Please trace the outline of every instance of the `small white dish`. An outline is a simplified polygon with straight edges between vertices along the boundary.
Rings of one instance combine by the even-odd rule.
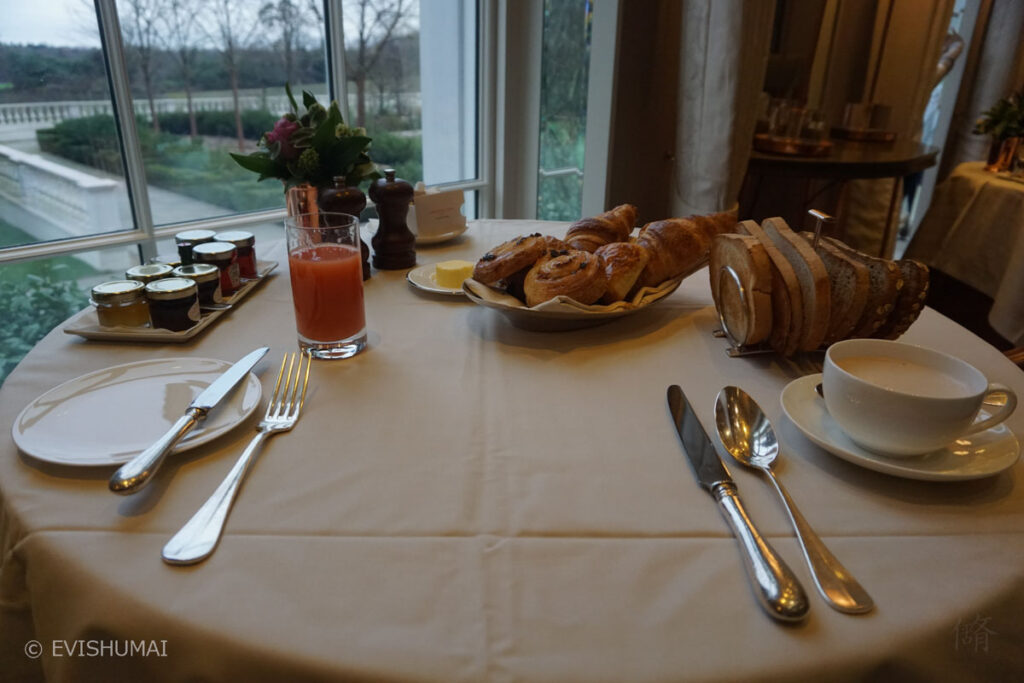
[[[465,233],[468,229],[468,225],[462,225],[443,233],[432,235],[416,235],[416,245],[431,245],[443,243],[451,240]]]
[[[146,448],[167,431],[185,411],[193,399],[231,366],[232,362],[205,358],[173,358],[139,361],[94,371],[64,383],[44,393],[23,409],[12,425],[12,437],[21,451],[37,459],[62,465],[85,466],[117,465],[126,462]],[[245,380],[177,445],[173,452],[189,450],[218,437],[244,421],[259,405],[262,385],[256,376],[250,372]]]
[[[450,288],[438,284],[436,278],[436,264],[432,263],[415,268],[409,271],[406,278],[410,284],[419,289],[429,292],[443,295],[464,297],[466,295],[461,286],[457,288]]]
[[[919,456],[892,458],[865,450],[854,443],[833,420],[827,411],[824,400],[815,392],[815,386],[823,379],[821,373],[803,377],[788,384],[781,393],[781,402],[784,412],[793,424],[812,442],[841,459],[872,470],[905,478],[930,481],[951,481],[976,479],[994,475],[1016,464],[1020,454],[1020,447],[1016,438],[1004,424],[979,433],[958,439],[947,447]]]

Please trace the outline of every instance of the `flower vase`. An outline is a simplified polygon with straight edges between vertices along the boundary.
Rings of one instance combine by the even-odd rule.
[[[304,183],[285,188],[286,209],[289,216],[297,216],[302,214],[313,213],[317,212],[318,202],[317,204],[318,192],[316,187],[309,183]]]
[[[323,188],[319,191],[318,204],[321,211],[354,215],[358,220],[367,203],[366,195],[355,185],[348,185],[344,177],[338,176],[333,179],[335,184],[331,187]],[[362,273],[364,281],[371,277],[370,262],[370,250],[365,240],[361,238]]]

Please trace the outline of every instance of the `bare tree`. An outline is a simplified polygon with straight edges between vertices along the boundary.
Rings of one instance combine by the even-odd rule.
[[[153,129],[159,133],[160,128],[158,115],[155,106],[154,90],[155,70],[154,53],[159,47],[159,34],[157,23],[163,9],[163,0],[122,0],[127,10],[125,19],[121,24],[126,48],[135,59],[129,60],[135,64],[141,76],[149,107]]]
[[[245,0],[217,0],[210,5],[210,12],[213,25],[209,32],[213,41],[220,53],[229,78],[232,94],[239,151],[244,151],[245,143],[239,98],[239,73],[244,51],[253,40],[261,24],[246,15],[246,10],[249,6]]]
[[[280,33],[275,45],[279,50],[285,71],[286,83],[296,83],[295,72],[296,52],[303,45],[306,32],[306,27],[310,25],[313,18],[308,12],[308,6],[292,0],[278,0],[274,2],[266,2],[259,11],[260,20],[269,26],[276,27]]]
[[[198,56],[198,48],[196,41],[198,30],[198,0],[169,0],[168,6],[165,10],[162,23],[166,29],[165,44],[176,58],[182,79],[185,92],[189,122],[190,138],[194,140],[198,134],[197,125],[192,96],[192,83]]]
[[[345,4],[349,21],[345,22],[347,26],[353,26],[355,31],[354,44],[346,60],[347,77],[356,83],[357,103],[356,126],[366,126],[366,109],[365,104],[367,79],[380,58],[383,51],[402,27],[410,8],[411,0],[356,0]]]

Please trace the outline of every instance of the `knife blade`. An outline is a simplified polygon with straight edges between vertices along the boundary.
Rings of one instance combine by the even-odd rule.
[[[208,413],[212,408],[222,401],[268,351],[270,347],[261,347],[251,352],[235,363],[214,381],[191,402],[184,414],[161,438],[130,461],[121,466],[114,474],[109,482],[109,490],[122,495],[134,493],[146,485],[173,447],[193,429]]]
[[[760,604],[773,618],[791,623],[805,618],[809,609],[809,602],[805,591],[789,567],[760,534],[747,514],[739,498],[737,487],[679,385],[671,385],[667,392],[668,407],[685,453],[701,487],[708,491],[718,504],[720,512],[729,524],[743,551],[744,568]]]

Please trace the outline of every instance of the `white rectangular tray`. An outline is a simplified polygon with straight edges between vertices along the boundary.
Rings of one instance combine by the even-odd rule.
[[[200,321],[188,329],[176,332],[161,328],[143,327],[106,327],[99,324],[95,309],[90,306],[69,319],[63,328],[64,333],[76,335],[95,340],[144,342],[177,343],[188,341],[200,333],[242,300],[256,287],[261,284],[278,265],[278,261],[257,261],[258,278],[244,282],[235,294],[225,300],[229,308],[202,312]]]

